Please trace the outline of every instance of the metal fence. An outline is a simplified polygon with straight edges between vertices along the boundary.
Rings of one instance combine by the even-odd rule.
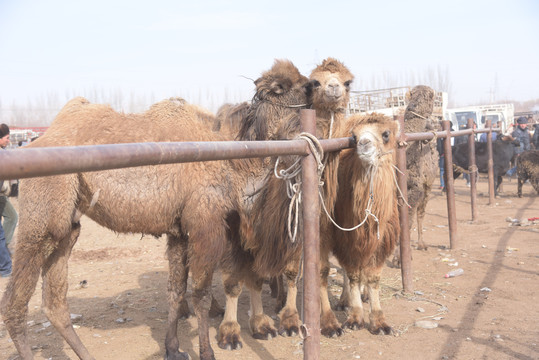
[[[318,179],[315,160],[306,141],[302,140],[287,140],[285,141],[246,141],[139,143],[65,147],[28,148],[0,151],[0,180],[16,179],[140,166],[190,162],[285,155],[302,155],[302,176],[304,236],[304,293],[303,304],[305,325],[303,331],[309,335],[304,338],[304,359],[318,359],[320,343],[319,260],[319,222],[320,210],[318,192]],[[488,143],[490,159],[492,159],[491,135],[492,129],[489,122],[484,130],[475,131],[471,129],[449,132],[450,121],[443,121],[443,131],[437,132],[406,134],[402,132],[397,154],[398,182],[402,195],[406,200],[406,142],[443,138],[446,157],[445,174],[452,174],[451,144],[450,140],[452,136],[468,135],[472,145],[475,132],[489,132]],[[404,206],[405,200],[400,197],[401,247],[401,268],[404,292],[412,292],[411,256],[408,220],[408,209]],[[446,179],[450,244],[453,249],[457,242],[456,223],[454,203],[454,188],[452,175]],[[319,140],[325,152],[337,151],[355,146],[352,138]],[[316,117],[314,110],[301,110],[302,130],[314,134]],[[493,203],[493,184],[489,191]],[[489,170],[489,185],[492,176]],[[405,128],[401,119],[401,129]]]

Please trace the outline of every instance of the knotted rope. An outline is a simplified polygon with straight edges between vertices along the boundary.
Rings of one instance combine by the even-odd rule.
[[[274,173],[277,178],[286,181],[287,195],[289,199],[291,199],[288,212],[288,233],[290,240],[294,243],[296,239],[297,235],[299,220],[299,207],[302,201],[301,192],[301,186],[302,182],[301,177],[301,157],[298,157],[294,163],[289,168],[278,170],[278,166],[280,161],[280,157],[278,157],[275,163],[274,169]],[[321,182],[320,180],[324,169],[324,165],[322,161],[324,152],[322,147],[317,138],[310,133],[302,132],[295,139],[306,140],[317,164],[318,181],[320,186]]]

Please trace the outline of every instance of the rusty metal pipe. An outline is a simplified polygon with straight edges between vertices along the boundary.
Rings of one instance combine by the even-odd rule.
[[[238,158],[250,158],[275,155],[305,155],[309,153],[308,145],[303,140],[292,140],[290,141],[263,141],[259,142],[249,141],[199,142],[141,143],[97,145],[62,147],[24,148],[0,152],[0,179],[15,179],[80,172],[104,170],[149,165],[155,165],[199,161],[220,160]]]
[[[444,141],[445,171],[447,175],[445,184],[446,188],[447,200],[448,220],[450,240],[450,248],[455,249],[457,245],[457,228],[455,204],[454,188],[453,167],[451,142],[450,121],[444,120],[442,123],[442,128],[448,133]]]
[[[487,134],[487,143],[488,165],[488,174],[489,204],[492,207],[495,203],[495,187],[493,165],[493,159],[492,136],[492,131]],[[492,130],[492,125],[491,120],[487,120],[485,127],[487,127]]]
[[[477,188],[476,186],[478,173],[477,175],[475,152],[475,134],[473,131],[468,138],[468,153],[469,165],[468,169],[470,172],[469,176],[470,184],[471,208],[471,220],[475,221],[477,217],[476,203],[477,201]],[[470,129],[474,129],[474,123],[473,119],[468,119],[467,127]]]
[[[396,155],[397,168],[399,169],[397,176],[398,185],[401,191],[402,197],[399,197],[399,217],[401,230],[400,233],[400,242],[401,268],[401,273],[403,285],[403,291],[410,294],[413,290],[413,285],[411,259],[410,235],[409,222],[409,211],[407,203],[407,181],[406,158],[406,147],[407,135],[402,131]],[[401,129],[404,129],[404,118],[399,119]]]
[[[320,244],[319,223],[320,209],[318,191],[319,182],[317,172],[317,164],[313,154],[309,154],[302,159],[302,180],[304,247],[304,281],[303,294],[304,326],[302,326],[302,332],[304,337],[303,346],[305,360],[318,360],[320,352]],[[316,119],[314,110],[302,109],[300,112],[301,126],[303,131],[315,134],[316,130]]]

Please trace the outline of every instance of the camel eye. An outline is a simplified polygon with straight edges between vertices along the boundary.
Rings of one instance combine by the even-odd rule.
[[[344,84],[345,87],[348,88],[349,88],[352,82],[350,79],[348,82],[347,80]]]
[[[384,143],[388,143],[390,138],[390,133],[391,135],[390,131],[387,130],[383,132],[382,136]]]
[[[315,80],[313,80],[312,83],[315,89],[316,88],[321,86],[319,85],[321,85],[319,81]]]

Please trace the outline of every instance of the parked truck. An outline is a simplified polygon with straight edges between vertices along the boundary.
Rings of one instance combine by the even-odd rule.
[[[366,113],[364,114],[375,112],[382,113],[391,117],[395,117],[404,116],[404,112],[408,103],[406,94],[411,90],[412,86],[404,86],[384,89],[365,91],[352,91],[348,109],[348,114]],[[441,92],[435,91],[435,99],[434,108],[432,116],[434,119],[441,120],[447,108],[448,96],[446,92]]]
[[[514,104],[492,104],[490,105],[485,105],[471,106],[451,109],[447,109],[445,113],[445,119],[450,120],[453,126],[454,130],[461,130],[467,128],[467,119],[472,118],[476,124],[477,129],[484,129],[487,120],[491,120],[494,125],[497,121],[504,134],[514,121]]]

